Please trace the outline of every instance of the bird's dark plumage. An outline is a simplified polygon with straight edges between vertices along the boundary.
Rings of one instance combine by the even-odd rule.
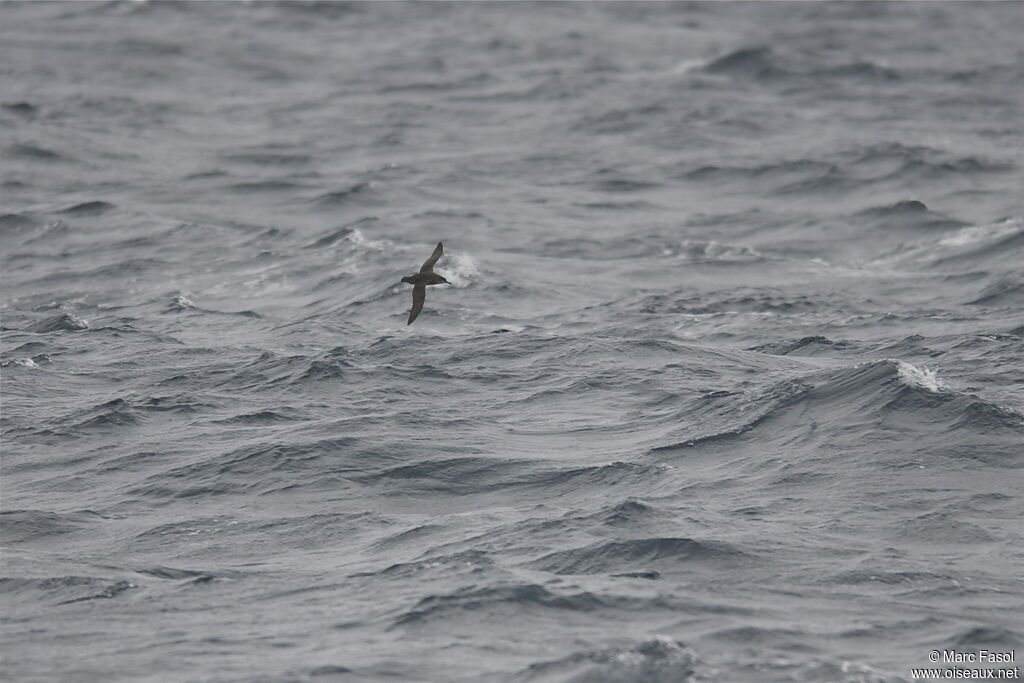
[[[423,264],[419,272],[402,278],[402,282],[413,284],[413,300],[407,324],[412,324],[421,311],[425,300],[426,285],[445,284],[450,284],[444,277],[433,272],[433,267],[443,253],[443,242],[439,242],[431,255]]]
[[[433,267],[439,259],[443,253],[443,244],[439,241],[431,255],[423,264],[419,272],[432,272]]]

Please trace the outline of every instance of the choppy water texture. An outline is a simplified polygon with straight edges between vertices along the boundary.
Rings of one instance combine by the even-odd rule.
[[[0,3],[0,242],[2,246],[2,678],[19,681],[400,681],[522,683],[907,681],[933,650],[1024,650],[1022,459],[1024,455],[1024,144],[1024,4],[435,4],[13,3]],[[447,249],[436,269],[454,284],[431,288],[421,317],[407,328],[410,288],[398,280],[417,269],[440,238]]]

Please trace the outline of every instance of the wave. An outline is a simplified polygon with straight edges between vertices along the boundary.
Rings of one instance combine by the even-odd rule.
[[[385,206],[388,200],[381,192],[368,181],[354,184],[347,188],[321,194],[311,200],[312,204],[322,209],[332,210],[341,207],[353,206],[370,207]]]
[[[251,165],[259,167],[268,167],[277,168],[310,165],[313,161],[313,156],[302,152],[284,152],[258,148],[247,152],[231,152],[220,155],[225,162],[233,164],[237,163]]]
[[[819,311],[825,303],[818,297],[800,292],[792,293],[766,288],[743,287],[736,290],[723,292],[716,295],[709,295],[702,292],[683,295],[673,294],[648,294],[635,301],[634,309],[644,313],[654,314],[679,313],[693,315],[746,312],[780,314],[792,314]]]
[[[910,229],[915,230],[946,230],[963,227],[969,224],[933,212],[922,202],[915,200],[903,200],[891,205],[870,208],[859,211],[850,218],[853,223],[894,230]]]
[[[612,485],[646,491],[663,476],[663,466],[618,462],[602,465],[575,467],[553,467],[536,461],[475,455],[469,446],[448,445],[443,452],[428,448],[423,458],[410,463],[399,455],[406,449],[387,444],[367,444],[363,439],[349,436],[314,440],[306,443],[271,443],[255,444],[152,475],[131,490],[132,494],[160,499],[247,493],[265,494],[352,487],[371,487],[389,497],[412,495],[471,495],[528,489],[550,495],[558,491],[586,490]],[[79,429],[132,424],[143,418],[143,413],[118,402],[93,418],[94,423],[79,425]],[[230,419],[231,424],[247,425],[282,421],[261,412],[258,417],[246,416]]]
[[[556,660],[535,663],[508,679],[516,683],[627,683],[687,683],[704,679],[699,670],[699,658],[683,643],[667,636],[655,636],[630,644],[570,654]]]
[[[553,592],[540,585],[529,583],[494,585],[481,588],[471,587],[457,590],[448,594],[434,595],[424,598],[393,621],[391,628],[429,627],[437,621],[494,618],[497,613],[504,611],[522,618],[523,611],[592,612],[604,609],[627,600],[620,598],[604,598],[587,591],[560,593]]]
[[[770,343],[748,348],[749,351],[778,355],[811,356],[823,356],[833,357],[846,351],[854,350],[856,346],[851,342],[844,340],[832,340],[819,335],[805,337],[795,340],[787,340]]]
[[[935,268],[955,268],[959,270],[975,270],[989,273],[1004,269],[1010,273],[1016,273],[1024,256],[1024,219],[1007,219],[990,224],[958,226],[957,230],[944,232],[934,238],[918,240],[907,244],[894,253],[875,260],[871,265],[888,265],[904,263],[919,263]]]
[[[795,160],[786,160],[751,166],[734,165],[730,166],[720,165],[701,166],[695,169],[680,171],[678,175],[681,179],[718,183],[746,179],[768,178],[780,182],[796,182],[802,179],[816,178],[839,170],[836,166],[828,162],[809,159],[799,159]]]
[[[65,433],[80,433],[95,430],[110,431],[117,431],[121,428],[139,423],[144,419],[140,412],[127,401],[121,398],[116,398],[93,407],[72,413],[58,422],[66,424]]]
[[[259,391],[295,383],[304,384],[303,376],[309,374],[306,379],[313,379],[317,376],[338,376],[338,368],[323,368],[323,363],[328,362],[326,356],[322,356],[318,364],[317,359],[299,355],[291,356],[284,356],[265,350],[257,358],[220,373],[215,377],[215,385],[221,388],[246,391],[251,390]],[[173,377],[160,384],[177,384],[181,377]],[[343,349],[329,353],[336,356],[345,353]],[[185,378],[191,382],[193,378]]]
[[[624,193],[635,192],[654,189],[660,187],[659,183],[651,181],[621,177],[603,178],[590,183],[590,187],[595,191],[609,193]]]
[[[472,494],[485,492],[514,485],[510,479],[515,473],[526,467],[526,463],[512,460],[468,455],[463,457],[453,457],[438,459],[430,459],[373,470],[355,475],[354,480],[367,485],[384,486],[388,495],[402,495],[414,492],[422,493]]]
[[[360,234],[356,234],[360,226],[365,227],[377,222],[379,218],[372,217],[364,217],[340,227],[327,230],[322,235],[312,242],[306,245],[306,249],[320,249],[331,246],[344,239],[359,244],[365,243],[365,239]]]
[[[666,516],[663,512],[641,501],[633,499],[628,499],[598,513],[598,519],[602,525],[610,527],[641,526],[661,520]]]
[[[740,48],[716,58],[705,65],[702,69],[709,73],[752,78],[758,80],[764,80],[783,77],[788,75],[788,71],[777,64],[778,58],[772,49],[766,45]]]
[[[935,245],[933,253],[928,255],[936,266],[955,266],[959,267],[1007,265],[1011,266],[1018,265],[1024,257],[1024,219],[1008,219],[991,224],[967,227],[952,235],[944,238]]]
[[[55,163],[59,162],[70,161],[69,157],[41,146],[27,143],[9,145],[5,149],[5,156],[10,159],[15,159],[45,163]]]
[[[663,478],[664,472],[663,467],[637,463],[617,461],[608,464],[565,468],[543,468],[526,473],[515,480],[508,481],[508,486],[523,487],[535,487],[541,490],[550,492],[599,489],[608,486],[631,487],[642,490]]]
[[[89,329],[89,323],[72,313],[64,313],[35,322],[26,328],[27,331],[39,334],[45,334],[53,332],[64,331],[75,332]]]
[[[38,227],[44,223],[39,217],[33,214],[19,213],[5,213],[0,216],[0,235],[7,237],[16,233],[19,233],[27,229],[32,229]]]
[[[611,110],[594,114],[589,112],[578,120],[573,129],[597,135],[629,133],[644,129],[652,118],[659,118],[669,113],[666,107],[659,104]]]
[[[0,238],[13,241],[20,239],[22,247],[30,245],[47,246],[57,240],[64,238],[70,234],[70,228],[64,220],[48,220],[41,216],[21,213],[23,214],[6,214],[0,217]],[[39,258],[57,259],[61,257],[46,252],[28,253],[19,250],[6,258],[10,260],[21,259],[29,260]]]
[[[214,407],[208,402],[200,400],[189,394],[138,396],[119,397],[48,420],[40,425],[40,433],[55,434],[71,437],[79,437],[100,435],[121,434],[124,429],[141,424],[162,413],[169,413],[181,415],[202,414]]]
[[[265,196],[269,193],[280,192],[294,193],[296,191],[308,187],[307,185],[286,180],[280,179],[264,180],[234,183],[225,186],[221,189],[239,195],[248,195],[252,194],[261,196]]]
[[[5,545],[21,544],[44,538],[75,533],[89,528],[106,517],[91,510],[84,510],[68,513],[61,513],[39,510],[10,510],[0,512],[0,538]]]
[[[168,313],[183,313],[188,312],[224,316],[237,316],[254,319],[263,319],[262,315],[254,311],[249,310],[233,311],[221,311],[203,308],[195,304],[196,303],[182,293],[174,296],[167,305],[163,312]]]
[[[686,239],[680,242],[677,247],[669,246],[662,250],[662,255],[669,256],[685,255],[688,260],[699,263],[716,263],[721,264],[754,263],[772,260],[773,257],[762,251],[746,245],[724,243],[716,240]]]
[[[175,581],[185,580],[202,583],[214,579],[215,575],[205,571],[184,569],[159,565],[151,566],[135,569],[135,572],[142,575],[159,579]]]
[[[872,450],[872,445],[883,440],[898,444],[903,455],[914,453],[959,460],[974,459],[996,467],[1020,467],[1016,446],[1024,434],[1024,414],[947,387],[934,372],[892,358],[776,382],[757,393],[712,400],[699,408],[703,427],[685,427],[686,437],[652,449],[652,453],[663,455],[696,448],[723,447],[737,448],[738,442],[770,448],[783,443],[788,453],[816,457],[821,453],[834,452],[836,445],[846,450],[859,444],[866,452],[885,455],[886,448]],[[816,425],[828,425],[827,430],[817,430]],[[693,423],[692,408],[686,418]]]
[[[0,361],[0,368],[17,367],[23,367],[31,369],[40,369],[40,363],[46,363],[50,362],[49,355],[43,354],[34,358],[20,358],[7,361]]]
[[[264,494],[310,489],[315,490],[344,488],[349,481],[391,460],[394,456],[384,448],[367,448],[360,439],[353,437],[336,437],[300,443],[265,443],[246,446],[221,455],[203,457],[195,462],[152,475],[128,492],[157,500],[171,498],[200,498],[251,493]]]
[[[302,411],[294,408],[284,407],[283,408],[267,409],[251,412],[241,413],[228,418],[218,420],[214,422],[230,425],[251,425],[255,426],[294,422],[306,419]]]
[[[545,257],[600,261],[613,260],[628,260],[640,258],[680,258],[697,263],[753,263],[771,260],[770,256],[751,246],[720,241],[712,239],[682,239],[651,235],[650,236],[605,240],[586,238],[563,238],[547,240],[540,245],[539,250]],[[510,249],[511,253],[521,253],[526,250]]]
[[[970,651],[979,647],[994,648],[1004,648],[1008,650],[1024,646],[1024,633],[1020,629],[1016,630],[997,626],[970,626],[959,630],[944,641],[950,648],[962,651]]]
[[[1024,282],[1008,277],[1003,277],[985,286],[981,292],[974,298],[965,302],[967,305],[984,306],[1011,306],[1016,307],[1024,298]]]
[[[477,88],[493,83],[495,79],[489,71],[479,70],[460,76],[394,84],[382,85],[375,91],[380,94],[417,93],[427,93],[455,91],[472,88]]]
[[[829,64],[819,55],[812,54],[800,55],[779,53],[767,45],[739,48],[712,60],[704,65],[702,70],[706,73],[762,82],[767,84],[780,81],[814,83],[842,80],[858,80],[876,82],[897,82],[903,80],[898,70],[869,61],[864,61]]]
[[[819,158],[801,158],[750,164],[717,162],[713,165],[674,167],[668,169],[669,175],[681,180],[712,185],[744,183],[767,196],[786,196],[826,192],[836,194],[878,188],[891,193],[894,189],[913,190],[942,180],[959,179],[1012,172],[1016,167],[1009,161],[985,158],[979,155],[957,156],[943,150],[920,146],[907,146],[895,141],[865,146],[857,145],[827,153]],[[871,209],[853,218],[860,221],[914,217],[924,205],[916,200],[906,200],[891,207]],[[939,223],[957,224],[952,219],[940,218]]]
[[[746,555],[742,552],[726,543],[715,541],[700,541],[689,538],[667,537],[657,537],[615,541],[603,541],[585,547],[553,552],[529,563],[529,567],[558,574],[606,574],[628,572],[649,572],[654,568],[665,571],[679,571],[698,563],[708,562],[718,566]]]
[[[327,513],[291,516],[275,516],[264,519],[241,519],[227,514],[217,517],[200,517],[157,525],[134,535],[130,540],[132,547],[147,555],[154,553],[158,554],[170,547],[183,545],[223,549],[222,541],[230,537],[237,550],[247,547],[274,548],[273,553],[287,554],[296,549],[308,550],[322,548],[329,542],[350,540],[367,532],[367,528],[388,528],[393,522],[387,518],[371,512]],[[152,566],[134,569],[135,573],[162,579],[200,581],[237,578],[245,575],[246,569],[228,569],[220,562],[216,570]],[[303,591],[307,588],[281,590],[278,594]]]
[[[102,215],[117,208],[113,203],[98,200],[79,203],[58,212],[64,214],[81,217]]]
[[[0,107],[5,111],[30,119],[34,118],[38,114],[39,110],[37,106],[25,101],[19,102],[7,102],[0,104]]]
[[[40,578],[0,577],[0,595],[6,595],[11,600],[24,600],[28,602],[45,602],[58,605],[64,605],[96,600],[112,599],[129,590],[138,589],[137,585],[127,580],[118,580],[99,577],[70,575]]]

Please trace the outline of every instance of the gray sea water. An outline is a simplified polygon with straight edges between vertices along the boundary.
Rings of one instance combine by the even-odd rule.
[[[1011,668],[1024,660],[1024,140],[1024,3],[382,3],[0,2],[0,324],[2,328],[0,678],[11,681],[408,682],[448,683],[911,682],[933,652],[1015,652]],[[430,288],[422,315],[407,327],[411,288],[399,280],[417,269],[439,239],[446,249],[435,269],[453,283]]]

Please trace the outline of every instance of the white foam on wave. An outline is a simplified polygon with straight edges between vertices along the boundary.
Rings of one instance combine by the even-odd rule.
[[[723,243],[713,240],[691,240],[687,239],[680,242],[680,251],[694,259],[709,259],[719,261],[755,261],[765,259],[764,255],[755,248],[744,245],[738,245]]]
[[[391,248],[394,243],[389,240],[372,240],[366,237],[362,231],[358,228],[353,228],[345,237],[346,240],[355,245],[375,250],[382,251]]]
[[[939,246],[946,247],[957,247],[981,243],[997,241],[1024,228],[1024,224],[1019,220],[1008,219],[1003,221],[992,224],[980,226],[969,226],[961,229],[954,234],[939,241]]]
[[[435,271],[443,275],[454,286],[459,288],[466,287],[480,275],[480,269],[479,262],[470,254],[463,252],[456,252],[446,255],[448,262],[445,267],[435,267]]]
[[[1019,219],[1008,219],[991,224],[966,226],[937,241],[927,240],[909,244],[902,248],[896,253],[884,255],[869,262],[868,266],[877,266],[890,267],[894,264],[909,261],[922,261],[952,256],[989,244],[994,244],[1024,230],[1024,222]]]
[[[709,64],[709,60],[701,58],[694,58],[690,59],[685,59],[679,62],[669,69],[668,74],[672,76],[677,76],[684,75],[701,70]]]
[[[906,385],[915,388],[923,389],[933,393],[937,393],[948,388],[939,379],[934,371],[928,369],[923,367],[919,368],[903,361],[896,360],[898,375],[899,379]]]

